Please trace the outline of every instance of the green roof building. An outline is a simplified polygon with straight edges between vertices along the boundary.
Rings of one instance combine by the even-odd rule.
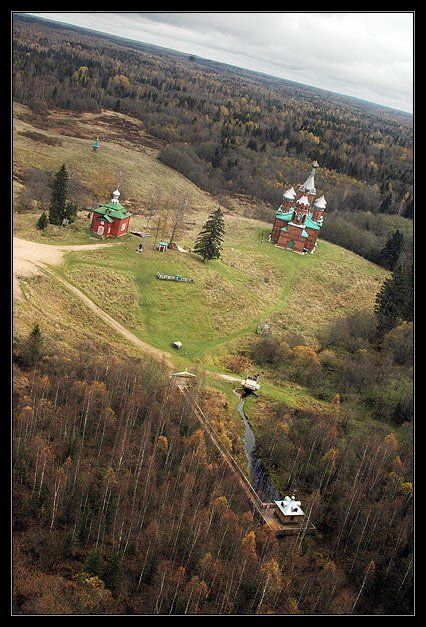
[[[128,232],[130,220],[132,213],[122,206],[119,201],[120,194],[118,187],[113,193],[111,201],[108,204],[102,205],[97,209],[93,211],[91,226],[92,231],[103,238],[110,237],[120,237],[124,235]]]

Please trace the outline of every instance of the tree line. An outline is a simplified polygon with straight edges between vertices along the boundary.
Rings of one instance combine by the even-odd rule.
[[[132,359],[124,363],[113,356],[94,355],[83,348],[75,360],[51,352],[38,326],[16,350],[14,370],[13,489],[14,501],[14,603],[17,614],[66,613],[195,614],[409,613],[412,582],[411,523],[412,509],[409,446],[389,432],[345,437],[347,419],[345,406],[337,395],[329,413],[295,411],[279,404],[257,406],[266,419],[258,435],[259,451],[283,494],[296,487],[311,495],[303,504],[317,527],[316,534],[280,540],[256,522],[235,480],[200,427],[187,401],[172,387],[161,364]],[[194,392],[233,455],[240,444],[227,438],[223,431],[225,406],[218,395],[207,394],[200,383]]]
[[[244,193],[268,202],[277,203],[284,187],[303,180],[308,163],[315,157],[322,167],[318,175],[318,186],[329,198],[329,206],[342,211],[369,211],[412,216],[412,149],[413,141],[411,116],[270,77],[255,75],[245,70],[231,69],[210,61],[194,60],[140,44],[125,43],[115,38],[39,22],[34,18],[14,16],[14,98],[38,111],[51,106],[77,111],[117,110],[143,120],[149,133],[166,144],[159,157],[205,189],[214,193]]]

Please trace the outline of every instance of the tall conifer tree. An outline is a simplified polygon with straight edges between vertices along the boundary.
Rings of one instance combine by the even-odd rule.
[[[27,339],[23,343],[20,351],[19,360],[22,365],[26,367],[33,366],[36,362],[40,360],[43,355],[43,349],[44,341],[38,323],[36,323],[30,333]]]
[[[219,208],[211,214],[200,232],[195,244],[194,251],[197,254],[201,255],[204,263],[206,259],[216,259],[220,257],[225,229],[222,210]]]
[[[62,166],[55,176],[52,186],[52,192],[51,201],[49,209],[49,223],[61,226],[63,219],[67,217],[67,198],[69,177],[64,164]]]
[[[400,231],[396,230],[389,238],[382,249],[379,256],[379,264],[388,269],[392,271],[394,270],[400,257],[402,251],[403,243],[404,238]]]
[[[379,335],[382,335],[391,329],[402,321],[412,321],[414,314],[414,301],[413,278],[412,267],[405,268],[401,265],[396,267],[391,277],[384,282],[381,289],[376,298],[375,310],[378,321],[378,327]]]

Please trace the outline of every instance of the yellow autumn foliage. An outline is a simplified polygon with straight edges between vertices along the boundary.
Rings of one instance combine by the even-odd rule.
[[[158,438],[158,446],[160,450],[164,453],[166,453],[168,449],[168,440],[166,436],[162,435],[161,434]]]

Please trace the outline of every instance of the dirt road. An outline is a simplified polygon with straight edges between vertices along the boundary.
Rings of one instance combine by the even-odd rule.
[[[62,245],[62,246],[42,244],[13,237],[13,294],[16,299],[20,294],[19,277],[40,273],[40,267],[44,264],[58,265],[62,263],[64,252],[75,250],[92,250],[97,248],[111,246],[111,244],[70,245]]]
[[[173,364],[168,353],[154,347],[140,339],[99,307],[87,296],[75,286],[63,279],[46,268],[45,271],[57,281],[62,284],[73,293],[89,308],[99,317],[105,322],[107,322],[112,328],[145,353],[150,355],[166,364],[169,368],[173,369]]]
[[[76,287],[50,270],[48,266],[61,264],[63,260],[63,254],[68,251],[91,250],[102,247],[112,246],[111,244],[75,245],[60,246],[41,244],[13,237],[13,292],[15,298],[19,297],[20,291],[18,278],[22,276],[26,276],[42,272],[46,272],[78,297],[81,301],[121,335],[144,352],[162,361],[170,370],[174,368],[169,353],[160,350],[143,341],[122,325],[94,303],[89,297]],[[241,378],[225,374],[207,371],[214,376],[230,382],[240,382]]]

